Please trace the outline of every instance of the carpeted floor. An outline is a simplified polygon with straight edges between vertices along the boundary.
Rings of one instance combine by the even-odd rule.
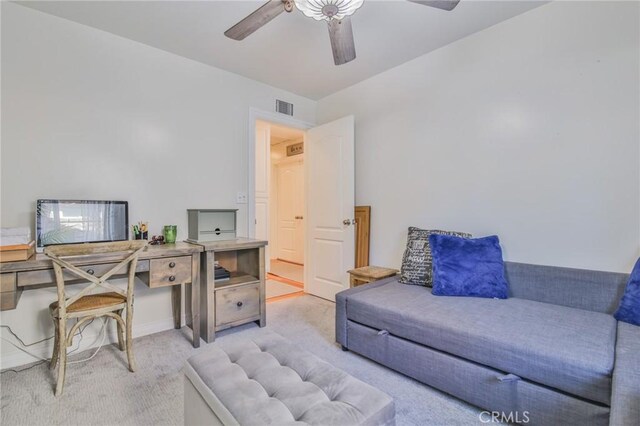
[[[205,343],[198,350],[191,347],[188,328],[172,330],[136,339],[134,348],[138,366],[136,373],[129,373],[126,367],[126,357],[112,345],[105,347],[91,361],[68,366],[64,395],[58,398],[53,397],[54,373],[43,364],[19,373],[5,372],[1,375],[1,425],[181,425],[183,418],[183,375],[181,370],[185,360],[194,353],[208,350]],[[323,359],[389,394],[395,399],[397,425],[479,425],[478,409],[350,352],[343,352],[334,341],[334,303],[306,295],[267,304],[267,328],[261,329],[252,323],[220,332],[216,338],[220,340],[243,338],[255,336],[268,330],[275,331]],[[93,350],[72,356],[71,360],[86,358]]]

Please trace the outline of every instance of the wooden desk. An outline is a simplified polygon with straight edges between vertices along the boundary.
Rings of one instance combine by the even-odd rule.
[[[181,286],[185,285],[187,324],[193,331],[193,347],[199,347],[200,339],[200,284],[200,254],[203,250],[202,246],[181,242],[173,244],[150,246],[140,254],[136,270],[137,276],[150,288],[172,286],[172,308],[175,328],[181,328]],[[56,286],[52,261],[45,254],[37,254],[25,261],[0,263],[0,310],[16,309],[22,290]],[[100,276],[118,263],[112,253],[78,257],[72,261],[75,265],[81,265],[86,272]],[[65,277],[72,285],[74,276],[65,270]],[[124,276],[126,271],[123,266],[122,274],[113,277]]]

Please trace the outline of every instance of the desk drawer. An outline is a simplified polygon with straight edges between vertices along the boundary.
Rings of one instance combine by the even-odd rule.
[[[37,285],[51,284],[55,285],[55,274],[53,269],[18,272],[17,277],[18,287]],[[102,276],[119,263],[107,263],[81,266],[80,268],[91,275]],[[136,268],[136,272],[145,272],[149,270],[149,260],[139,260]],[[82,280],[81,278],[65,269],[63,269],[63,273],[65,281]],[[128,269],[124,264],[116,274],[119,278],[125,275]]]
[[[215,292],[215,307],[216,327],[241,321],[259,316],[260,312],[259,287],[258,283],[254,284],[227,289],[219,290]]]
[[[192,274],[192,260],[191,256],[183,256],[179,257],[174,257],[155,259],[150,259],[149,287],[152,288],[182,284],[191,282]]]

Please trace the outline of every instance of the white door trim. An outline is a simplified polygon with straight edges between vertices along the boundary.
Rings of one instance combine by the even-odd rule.
[[[248,165],[247,198],[247,234],[249,238],[255,238],[255,154],[255,144],[256,120],[262,120],[303,130],[307,130],[316,124],[307,122],[279,113],[272,112],[249,107],[249,118],[247,140],[247,161]]]

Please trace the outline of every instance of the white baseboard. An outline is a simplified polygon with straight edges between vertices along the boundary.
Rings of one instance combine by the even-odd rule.
[[[145,336],[174,328],[173,321],[173,317],[136,325],[134,320],[132,332],[134,338]],[[15,352],[0,357],[0,369],[12,368],[17,367],[37,361],[38,359],[14,347]],[[79,349],[75,351],[72,356],[78,353],[98,346],[100,342],[100,330],[85,332]],[[41,358],[50,359],[53,346],[53,339],[25,349]],[[115,322],[109,321],[107,328],[107,335],[104,341],[105,345],[117,342],[117,336],[115,330]],[[75,349],[79,338],[77,336],[74,340],[74,345],[73,349]],[[2,340],[2,346],[9,346],[8,342]],[[183,314],[182,324],[185,324],[185,319]]]

